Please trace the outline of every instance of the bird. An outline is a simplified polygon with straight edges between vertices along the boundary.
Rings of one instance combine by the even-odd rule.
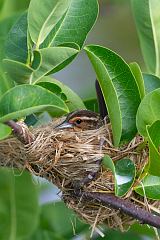
[[[79,131],[92,130],[96,129],[102,126],[103,124],[103,120],[99,114],[89,110],[84,109],[80,109],[72,112],[68,114],[63,122],[56,126],[57,129],[67,129],[65,128],[71,129],[75,131]]]
[[[83,109],[77,110],[72,112],[68,114],[65,120],[57,126],[57,128],[62,129],[67,128],[78,131],[91,130],[97,129],[98,128],[104,124],[104,122],[107,123],[109,122],[108,112],[99,82],[96,79],[95,84],[95,86],[99,108],[99,114],[89,110]]]
[[[84,109],[80,109],[72,112],[68,114],[63,122],[56,126],[57,129],[67,129],[70,131],[83,131],[94,130],[99,128],[105,123],[99,114],[89,110]],[[98,172],[101,166],[102,159],[101,158],[96,161],[97,167],[98,168],[94,169],[87,174],[82,180],[78,181],[74,181],[72,185],[73,185],[74,190],[77,191],[82,188],[96,178]],[[102,148],[103,143],[100,142],[100,148]]]

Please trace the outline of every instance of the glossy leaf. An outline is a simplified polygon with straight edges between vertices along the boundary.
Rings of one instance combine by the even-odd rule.
[[[73,42],[66,42],[59,45],[61,47],[66,47],[73,48],[79,51],[80,51],[80,48],[78,44]]]
[[[7,72],[7,73],[11,79],[18,83],[29,83],[31,81],[31,77],[33,70],[33,69],[24,64],[20,62],[15,61],[7,59],[4,59],[3,62],[4,67]]]
[[[38,224],[39,210],[38,200],[38,196],[36,186],[33,182],[31,175],[25,171],[23,174],[20,172],[1,168],[0,171],[0,229],[0,240],[15,239],[21,239],[28,236],[32,234],[36,228]]]
[[[51,92],[39,86],[33,85],[21,85],[13,88],[5,93],[0,100],[0,121],[6,121],[10,119],[20,118],[31,114],[35,112],[49,111],[53,116],[59,116],[63,114],[68,112],[68,109],[64,102],[61,99]]]
[[[5,0],[4,3],[3,9],[2,10],[0,14],[0,20],[2,19],[7,20],[5,19],[13,15],[16,15],[25,10],[28,6],[30,0],[20,0],[22,1],[17,0],[11,1],[13,0]]]
[[[66,12],[69,6],[71,1],[69,0],[37,0],[31,0],[28,11],[28,16],[29,32],[33,42],[37,45],[37,49],[41,43],[45,40],[48,35],[55,26]]]
[[[149,175],[148,175],[142,180],[142,184],[140,184],[133,189],[137,192],[137,193],[150,199],[152,199],[159,200],[160,198],[160,177]]]
[[[147,135],[146,126],[148,125],[152,125],[155,121],[160,120],[160,113],[159,109],[160,105],[160,89],[157,89],[147,94],[143,99],[140,105],[139,106],[137,113],[137,120],[136,118],[137,126],[138,130],[141,135],[146,137]]]
[[[73,43],[77,44],[81,48],[85,40],[88,33],[91,29],[97,18],[98,10],[98,4],[97,0],[70,0],[70,5],[67,11],[53,29],[44,42],[41,47],[56,46],[58,46],[65,43]]]
[[[121,196],[122,196],[129,191],[129,190],[132,186],[133,185],[136,173],[136,171],[134,163],[129,159],[122,159],[118,161],[117,161],[115,165],[116,174],[117,188],[116,190],[118,194],[116,195]]]
[[[159,12],[160,6],[160,1],[158,0],[145,0],[141,1],[137,0],[132,0],[132,7],[136,24],[138,35],[139,35],[140,43],[143,55],[146,65],[151,73],[155,74],[156,75],[160,75],[160,10]]]
[[[30,238],[26,238],[23,240],[47,240],[51,239],[58,240],[69,240],[73,238],[75,234],[77,235],[81,233],[83,233],[84,230],[88,229],[88,225],[80,221],[72,210],[67,208],[65,204],[62,202],[56,202],[53,204],[54,203],[49,203],[42,206],[40,217],[40,221],[39,226],[32,236],[28,237]]]
[[[54,93],[64,101],[67,101],[67,96],[63,93],[61,88],[59,86],[52,82],[40,82],[36,84],[38,85],[46,89],[47,89],[53,93]]]
[[[27,12],[25,12],[17,21],[13,26],[9,32],[7,38],[5,45],[5,58],[10,59],[24,63],[27,63],[28,56],[27,37]]]
[[[3,68],[2,65],[2,59],[4,58],[5,52],[4,54],[4,49],[5,39],[7,34],[10,29],[12,24],[15,22],[16,16],[12,16],[12,17],[6,19],[0,22],[0,97],[1,97],[3,93],[4,93],[10,88],[14,86],[14,84],[13,80],[9,78],[7,74],[5,73]]]
[[[33,82],[37,81],[41,78],[48,74],[51,74],[49,73],[60,66],[62,67],[57,70],[59,70],[64,67],[68,63],[67,60],[71,58],[77,54],[79,52],[76,50],[71,48],[63,47],[49,47],[51,48],[46,48],[39,50],[39,52],[41,56],[41,61],[39,67],[34,71],[32,80]]]
[[[44,205],[43,204],[41,215],[40,225],[42,229],[54,232],[56,235],[65,239],[71,239],[74,235],[73,230],[73,226],[74,226],[76,234],[80,233],[80,232],[86,228],[88,228],[88,226],[89,225],[85,224],[79,220],[71,209],[67,208],[65,204],[62,202],[56,202],[55,204],[51,203]]]
[[[102,163],[103,165],[104,166],[111,169],[112,173],[114,174],[115,182],[115,192],[116,196],[124,196],[129,190],[133,184],[135,178],[136,172],[135,166],[133,162],[129,159],[122,159],[116,162],[115,165],[110,157],[106,155],[103,159]]]
[[[139,89],[139,92],[140,94],[142,100],[145,95],[145,89],[143,77],[141,70],[139,66],[136,62],[132,62],[134,63],[130,63],[129,65],[134,76]]]
[[[3,9],[4,1],[6,0],[0,0],[0,11]],[[0,12],[0,13],[1,13],[2,12]]]
[[[15,82],[10,78],[9,78],[8,74],[5,73],[0,70],[0,97],[8,90],[11,88],[15,86]]]
[[[39,81],[36,83],[41,85],[41,82],[43,82],[43,87],[47,88],[47,84],[46,87],[44,84],[44,82],[48,83],[47,82],[55,84],[59,87],[60,87],[61,91],[66,95],[67,99],[66,104],[70,112],[78,109],[84,109],[86,108],[81,98],[73,91],[67,86],[59,81],[55,79],[48,77],[44,77]]]
[[[159,151],[160,147],[160,120],[159,120],[155,122],[150,126],[147,126],[147,133],[149,145],[149,167],[148,172],[152,175],[160,176],[160,155]]]
[[[132,139],[135,135],[137,131],[136,126],[136,114],[140,101],[140,96],[136,82],[136,81],[129,67],[122,58],[112,51],[104,47],[91,45],[91,46],[84,47],[90,60],[95,70],[104,98],[108,111],[112,126],[114,145],[117,146],[121,142],[128,141]]]
[[[156,76],[151,74],[143,73],[143,77],[144,81],[146,94],[147,94],[152,91],[158,88],[160,88],[160,78],[159,78]]]
[[[15,23],[17,19],[18,16],[19,18],[19,14],[16,14],[10,17],[5,19],[6,20],[0,21],[0,62],[5,56],[5,46],[4,48],[6,41],[6,37],[11,28],[12,28],[13,24],[15,24]],[[0,67],[1,69],[1,65]]]
[[[4,124],[0,123],[0,140],[7,138],[11,133],[12,131],[12,129],[8,126]]]
[[[54,93],[56,93],[56,95],[61,95],[62,91],[62,90],[58,85],[53,82],[49,81],[40,81],[35,85],[38,85],[49,90],[50,91]]]
[[[132,233],[132,235],[134,231],[134,233],[138,233],[140,235],[140,239],[141,239],[141,235],[146,235],[144,236],[152,237],[151,239],[155,237],[155,232],[153,227],[152,229],[149,225],[145,224],[141,224],[137,222],[138,223],[133,223],[135,224],[131,225],[130,230]],[[135,240],[139,240],[136,238],[134,239],[133,240],[137,239]],[[132,239],[130,238],[129,238],[130,240]],[[123,238],[122,240],[124,240]]]
[[[105,168],[109,168],[115,176],[115,168],[113,160],[107,155],[105,155],[102,160],[102,164]]]
[[[144,240],[142,236],[138,233],[140,232],[132,231],[122,232],[114,230],[107,228],[105,236],[102,238],[101,236],[97,236],[96,239],[97,240],[118,240],[116,239],[121,240],[142,240],[142,239]],[[144,228],[142,227],[146,225],[144,225],[140,224],[141,228]],[[147,235],[148,238],[148,235],[146,234],[144,234],[145,236]],[[155,236],[155,234],[152,235]],[[150,240],[152,239],[147,239]],[[146,238],[145,240],[147,240]]]

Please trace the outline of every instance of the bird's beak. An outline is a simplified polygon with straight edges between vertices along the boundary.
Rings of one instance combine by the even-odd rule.
[[[71,123],[69,123],[65,121],[61,123],[54,128],[59,129],[63,129],[68,128],[72,128],[75,126]]]

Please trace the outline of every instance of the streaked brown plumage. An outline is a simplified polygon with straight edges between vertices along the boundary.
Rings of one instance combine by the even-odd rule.
[[[96,129],[103,125],[103,121],[100,116],[100,115],[94,112],[87,110],[83,109],[85,110],[79,110],[69,113],[66,118],[64,122],[63,122],[56,127],[60,129],[67,128],[72,129],[77,131],[90,130]]]
[[[55,128],[59,129],[63,129],[68,128],[68,131],[82,131],[93,130],[97,129],[103,125],[103,121],[99,114],[96,113],[88,110],[79,110],[69,113],[64,121]],[[87,173],[89,174],[80,181],[73,182],[74,188],[77,189],[81,188],[82,187],[87,184],[95,178],[100,168],[101,163],[101,159],[97,160],[97,167],[90,172]]]

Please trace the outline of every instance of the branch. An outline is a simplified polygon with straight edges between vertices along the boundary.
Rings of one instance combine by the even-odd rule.
[[[21,141],[24,145],[25,143],[25,145],[30,143],[34,141],[34,137],[32,133],[30,131],[25,123],[21,121],[20,122],[16,122],[12,120],[10,120],[5,123],[12,128],[14,134],[20,142]]]
[[[131,202],[127,200],[119,198],[111,194],[106,193],[92,192],[79,191],[78,193],[77,191],[72,194],[75,196],[82,197],[82,199],[91,201],[96,202],[108,207],[119,210],[124,213],[134,218],[135,219],[139,220],[141,224],[147,224],[154,227],[159,228],[160,228],[160,217],[149,212],[143,209]]]

